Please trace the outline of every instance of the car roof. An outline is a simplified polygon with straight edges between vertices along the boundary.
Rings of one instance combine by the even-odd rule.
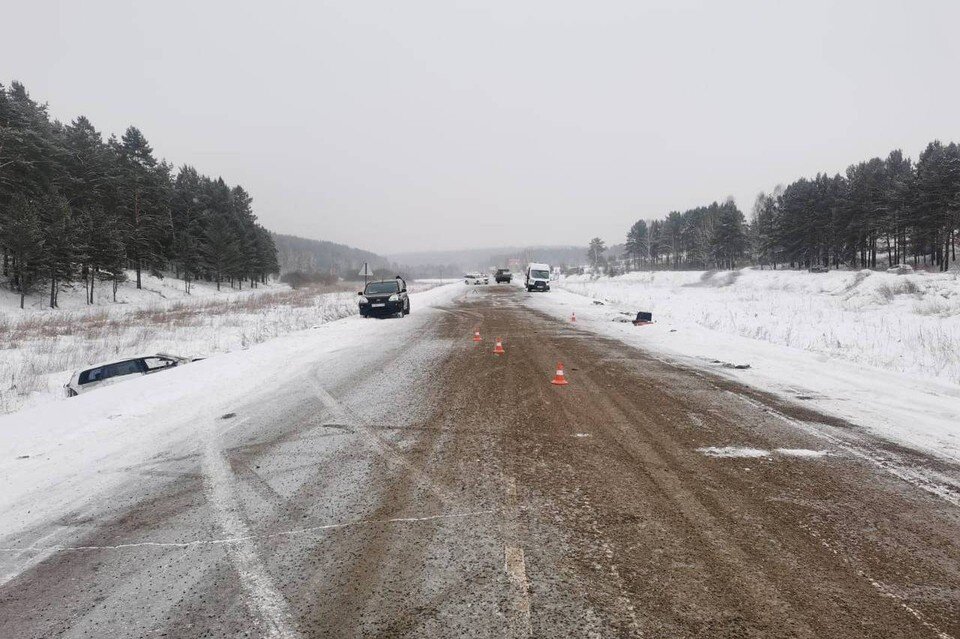
[[[137,359],[156,357],[162,357],[174,359],[189,359],[181,356],[164,353],[142,353],[124,357],[120,357],[110,360],[104,361],[90,365],[86,365],[78,369],[77,372],[81,372],[109,365]]]

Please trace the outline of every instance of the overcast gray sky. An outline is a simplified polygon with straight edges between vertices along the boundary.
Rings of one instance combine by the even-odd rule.
[[[18,79],[62,121],[86,114],[105,135],[134,124],[142,129],[160,156],[242,185],[252,193],[260,220],[272,230],[351,244],[380,252],[507,245],[585,243],[594,235],[619,243],[633,221],[733,196],[747,213],[757,192],[820,170],[842,171],[849,163],[900,148],[914,158],[930,139],[960,140],[960,37],[960,1],[837,1],[757,2],[499,1],[178,2],[0,0],[4,24],[0,38],[0,83]]]

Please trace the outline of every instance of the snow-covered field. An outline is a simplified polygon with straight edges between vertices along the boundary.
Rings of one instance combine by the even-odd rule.
[[[528,295],[529,306],[567,321],[575,313],[578,327],[628,344],[682,364],[702,368],[846,420],[886,439],[960,463],[960,283],[956,274],[899,276],[885,273],[844,272],[822,274],[748,271],[712,274],[679,272],[636,273],[614,278],[572,277],[555,284],[552,293]],[[652,311],[655,323],[637,328],[628,322],[638,310]]]
[[[196,283],[188,297],[183,291],[181,281],[170,278],[161,279],[147,276],[141,291],[127,281],[118,292],[118,304],[103,296],[92,307],[83,304],[83,290],[61,293],[61,310],[50,310],[36,304],[25,310],[18,309],[19,299],[6,291],[0,311],[0,413],[15,411],[23,407],[63,399],[63,386],[74,370],[82,366],[126,356],[162,352],[188,356],[207,356],[243,348],[357,313],[356,294],[352,287],[290,289],[287,285],[275,284],[239,292],[226,287],[218,292],[213,284]],[[414,282],[410,286],[411,291],[425,290],[436,284]]]
[[[567,290],[636,311],[652,311],[656,320],[692,324],[723,333],[774,343],[891,371],[899,371],[960,384],[960,273],[933,274],[920,272],[903,275],[866,271],[836,271],[820,274],[793,271],[744,269],[730,272],[636,272],[613,278],[570,277],[559,284]]]

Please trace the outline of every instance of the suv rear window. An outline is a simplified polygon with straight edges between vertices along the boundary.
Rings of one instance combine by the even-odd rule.
[[[128,361],[119,362],[107,365],[103,367],[103,375],[102,379],[106,380],[111,378],[133,374],[138,374],[143,372],[145,368],[141,360],[126,360]]]
[[[81,385],[102,380],[104,371],[103,367],[96,368],[84,371],[79,376],[78,383]]]
[[[84,371],[79,375],[78,384],[83,385],[89,383],[106,380],[115,377],[142,373],[147,369],[142,359],[133,359],[106,365]]]

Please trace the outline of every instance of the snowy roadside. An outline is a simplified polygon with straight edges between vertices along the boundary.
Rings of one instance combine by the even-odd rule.
[[[102,497],[125,481],[123,471],[175,446],[192,449],[201,444],[205,430],[216,427],[218,418],[232,407],[271,396],[275,389],[308,374],[333,354],[347,351],[353,360],[361,357],[365,342],[409,338],[434,317],[431,307],[451,301],[463,288],[456,286],[442,286],[411,294],[414,312],[402,321],[363,321],[356,315],[305,330],[159,374],[117,384],[64,401],[51,402],[0,417],[0,509],[0,539],[78,507],[87,500]]]
[[[612,277],[574,276],[559,282],[561,288],[630,309],[652,311],[656,319],[693,324],[720,332],[795,348],[874,367],[923,376],[960,384],[960,273],[909,272],[904,274],[869,271],[831,271],[827,273],[781,270],[747,269],[735,271],[643,271]]]
[[[930,453],[954,463],[960,463],[960,385],[907,373],[883,370],[818,353],[705,328],[691,321],[654,314],[655,324],[639,327],[624,322],[626,314],[651,309],[608,302],[598,306],[592,298],[555,286],[550,294],[530,294],[526,301],[530,307],[566,321],[575,313],[578,328],[621,341],[684,365],[699,367],[854,423],[883,438]]]
[[[192,357],[207,356],[241,349],[284,335],[356,314],[356,291],[340,284],[336,289],[307,287],[294,290],[285,285],[273,285],[240,292],[227,289],[220,293],[210,284],[195,284],[191,296],[184,296],[178,288],[171,291],[168,280],[144,277],[144,291],[124,290],[123,303],[89,307],[68,305],[71,295],[63,295],[65,310],[0,310],[0,414],[64,399],[63,386],[75,370],[83,366],[124,357],[163,352]],[[411,292],[426,290],[438,284],[411,282]]]

